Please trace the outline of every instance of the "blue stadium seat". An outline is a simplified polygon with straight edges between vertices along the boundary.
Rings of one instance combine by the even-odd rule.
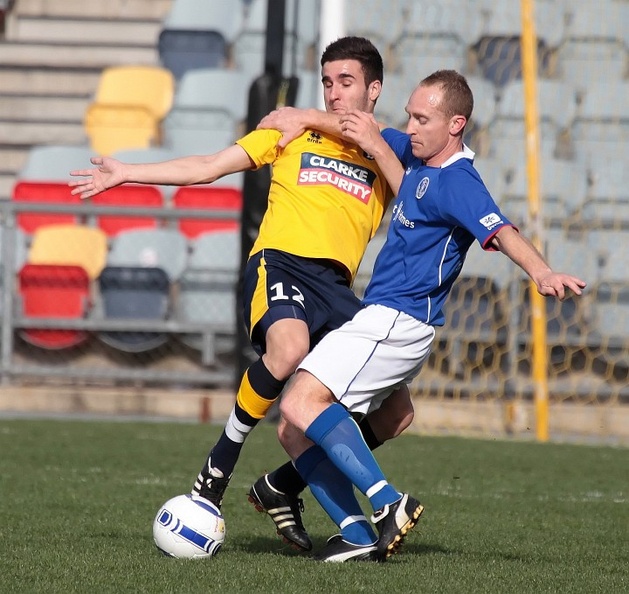
[[[166,68],[171,71],[176,79],[180,79],[187,71],[199,68],[218,68],[225,67],[227,55],[227,43],[220,33],[213,31],[178,29],[164,29],[159,33],[158,46],[158,51],[161,63]]]
[[[107,266],[102,272],[98,280],[100,300],[99,315],[104,320],[149,320],[162,321],[166,319],[169,310],[170,298],[170,281],[166,272],[158,267]],[[168,334],[164,332],[126,331],[100,331],[97,335],[102,342],[120,351],[130,353],[138,353],[150,351],[168,342]]]

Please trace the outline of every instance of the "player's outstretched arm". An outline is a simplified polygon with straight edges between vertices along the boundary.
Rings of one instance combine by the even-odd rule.
[[[492,241],[494,246],[506,255],[526,272],[536,285],[538,292],[545,296],[554,296],[562,300],[566,298],[566,289],[570,290],[577,295],[582,295],[582,289],[586,287],[586,282],[575,276],[560,272],[554,272],[539,252],[531,242],[510,226],[506,226],[500,229]]]
[[[278,147],[283,148],[290,142],[298,137],[308,129],[312,128],[324,132],[340,137],[342,134],[338,115],[332,114],[315,109],[303,109],[291,107],[283,107],[271,112],[261,120],[256,129],[275,129],[281,132],[282,136],[278,143]]]
[[[78,195],[84,200],[108,189],[124,183],[132,183],[181,186],[212,182],[228,174],[253,168],[254,164],[244,149],[238,145],[233,145],[215,154],[203,156],[190,156],[157,163],[131,164],[122,162],[110,157],[93,157],[91,161],[95,168],[71,171],[69,175],[79,178],[69,182],[73,195]]]

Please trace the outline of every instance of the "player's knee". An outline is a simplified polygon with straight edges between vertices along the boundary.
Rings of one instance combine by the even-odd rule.
[[[308,352],[309,345],[300,339],[292,340],[289,339],[282,343],[276,344],[273,347],[268,349],[264,356],[264,363],[275,378],[282,380],[286,379],[292,375]]]

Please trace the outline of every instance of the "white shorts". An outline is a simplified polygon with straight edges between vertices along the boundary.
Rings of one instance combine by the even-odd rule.
[[[366,414],[380,407],[382,401],[397,388],[410,382],[419,372],[430,353],[435,334],[434,327],[427,325],[404,313],[381,305],[369,305],[357,313],[352,320],[326,335],[298,367],[307,371],[321,381],[350,412]]]

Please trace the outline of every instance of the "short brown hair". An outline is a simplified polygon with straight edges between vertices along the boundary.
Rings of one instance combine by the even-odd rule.
[[[438,70],[425,78],[420,82],[420,86],[426,87],[433,86],[437,86],[441,88],[443,93],[442,105],[439,107],[446,117],[450,118],[456,115],[463,115],[469,122],[473,109],[474,103],[473,94],[464,76],[453,70]]]
[[[324,51],[321,58],[321,66],[328,62],[351,59],[357,61],[361,64],[365,80],[366,86],[377,80],[382,83],[383,79],[383,61],[379,52],[372,42],[365,38],[353,36],[347,36],[338,39],[327,46]]]

